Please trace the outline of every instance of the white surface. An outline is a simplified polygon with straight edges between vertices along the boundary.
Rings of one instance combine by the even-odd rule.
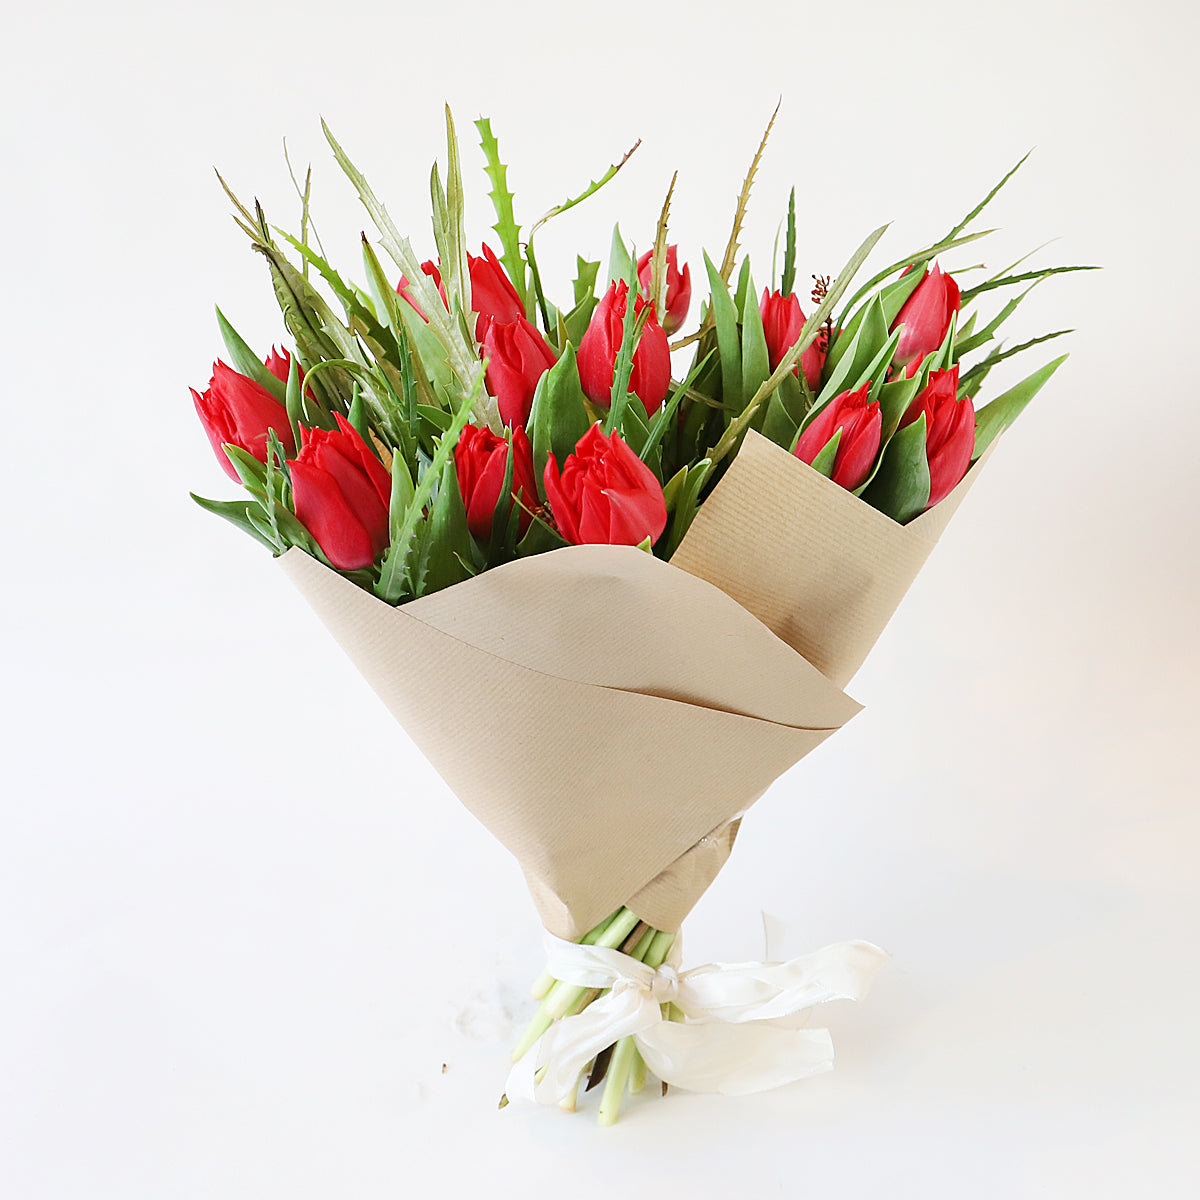
[[[1197,811],[1194,780],[1197,551],[1195,512],[1196,10],[1187,2],[862,5],[643,6],[272,4],[51,4],[8,17],[4,73],[4,471],[4,792],[0,857],[0,1174],[4,1195],[35,1200],[516,1194],[991,1198],[1193,1197],[1197,1184]],[[355,275],[361,214],[319,138],[322,113],[426,253],[427,184],[445,97],[463,132],[476,239],[490,220],[470,119],[490,113],[526,220],[578,187],[641,135],[645,145],[611,190],[543,232],[543,270],[559,281],[577,248],[605,253],[612,220],[646,244],[671,170],[679,167],[674,230],[695,270],[701,243],[719,253],[744,165],[779,94],[785,100],[745,239],[763,273],[790,182],[801,184],[801,271],[834,271],[867,229],[893,218],[896,251],[942,232],[1031,144],[1039,149],[992,214],[1005,231],[979,253],[999,267],[1046,237],[1062,237],[1040,261],[1101,262],[1105,272],[1046,284],[1026,305],[1022,331],[1073,325],[1070,362],[1010,434],[851,690],[868,710],[778,784],[749,817],[735,856],[687,926],[686,964],[760,954],[760,909],[788,921],[791,953],[865,936],[896,956],[865,1005],[830,1012],[839,1061],[834,1073],[762,1097],[645,1099],[612,1131],[548,1110],[495,1110],[507,1044],[530,1009],[522,990],[539,968],[537,929],[516,868],[444,791],[260,548],[191,505],[186,490],[230,496],[189,405],[219,349],[213,302],[262,350],[282,332],[263,270],[232,227],[210,165],[283,225],[296,223],[279,140],[316,168],[316,212],[331,258]]]

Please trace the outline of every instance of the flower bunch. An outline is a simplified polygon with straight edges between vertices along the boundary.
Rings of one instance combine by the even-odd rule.
[[[534,248],[539,228],[609,184],[629,157],[523,230],[489,120],[476,122],[496,215],[496,245],[468,251],[457,135],[447,112],[448,170],[434,169],[434,256],[421,262],[332,133],[328,143],[378,229],[378,247],[363,236],[364,287],[350,284],[301,236],[284,235],[233,197],[239,225],[266,262],[294,348],[259,357],[217,311],[231,367],[220,360],[194,406],[224,471],[247,489],[240,500],[197,500],[279,553],[298,547],[388,606],[404,604],[465,583],[494,568],[570,546],[632,546],[669,563],[751,433],[774,443],[848,504],[869,506],[900,527],[954,493],[972,465],[1063,362],[1057,357],[983,405],[977,400],[993,367],[1057,332],[1004,349],[997,335],[1032,285],[1071,266],[1000,272],[966,288],[941,263],[979,235],[965,230],[999,188],[947,235],[889,262],[856,288],[854,279],[884,232],[872,232],[835,276],[814,275],[810,298],[795,289],[800,235],[791,193],[782,269],[761,292],[738,240],[761,147],[743,185],[725,254],[688,261],[667,234],[670,194],[640,253],[614,230],[608,266],[581,256],[569,300],[556,304],[546,292]],[[620,909],[592,930],[593,940],[656,966],[665,961],[672,937]],[[585,991],[545,982],[539,990],[546,998],[523,1047],[586,1000]],[[639,1073],[637,1052],[618,1043],[605,1113],[615,1115],[622,1088]],[[1025,288],[986,318],[979,308],[993,293]],[[693,304],[693,265],[708,289],[699,310]],[[610,1057],[599,1055],[591,1073],[602,1078]]]

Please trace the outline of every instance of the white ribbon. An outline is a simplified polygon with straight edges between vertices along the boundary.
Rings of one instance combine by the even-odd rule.
[[[839,943],[784,963],[708,964],[679,974],[679,938],[665,964],[656,970],[615,950],[567,942],[547,934],[547,971],[557,979],[581,988],[610,990],[578,1014],[555,1022],[537,1043],[537,1055],[529,1054],[514,1066],[505,1089],[508,1099],[555,1103],[571,1094],[586,1063],[622,1037],[632,1036],[649,1070],[667,1083],[687,1090],[737,1095],[770,1089],[833,1068],[833,1044],[827,1029],[794,1028],[812,1005],[836,999],[862,999],[890,956],[863,940]],[[685,1012],[686,1023],[665,1020],[660,1007],[669,1000]]]

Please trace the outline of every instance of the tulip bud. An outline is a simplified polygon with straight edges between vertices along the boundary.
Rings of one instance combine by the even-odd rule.
[[[511,322],[490,321],[487,325],[482,352],[488,361],[485,380],[489,393],[496,398],[501,419],[508,426],[524,426],[528,421],[534,395],[539,379],[557,361],[553,351],[535,326],[521,316]]]
[[[869,382],[854,392],[843,392],[830,401],[804,430],[793,453],[803,461],[811,464],[840,429],[841,433],[830,476],[833,482],[852,492],[866,481],[879,450],[882,430],[882,416],[879,403],[867,401],[871,386]]]
[[[760,308],[760,312],[769,358],[770,368],[773,372],[790,349],[800,340],[806,319],[801,309],[798,297],[793,293],[785,297],[778,291],[770,291],[764,288]],[[826,335],[823,329],[802,354],[794,370],[796,374],[803,368],[805,379],[811,391],[816,392],[820,389],[821,375],[827,354]]]
[[[677,265],[677,245],[668,245],[666,252],[666,282],[665,313],[661,323],[665,334],[669,336],[674,333],[684,324],[690,304],[691,290],[690,268],[686,263],[681,272]],[[636,261],[640,294],[645,301],[652,301],[652,251],[647,251]]]
[[[463,427],[454,451],[457,476],[470,531],[480,541],[491,539],[494,516],[501,502],[501,491],[506,473],[510,443],[487,428],[468,424]],[[513,430],[511,445],[514,458],[510,493],[503,508],[506,519],[515,499],[520,501],[519,534],[524,535],[539,503],[530,441],[524,429],[518,427]]]
[[[930,478],[929,506],[939,503],[960,482],[969,467],[975,444],[975,416],[972,400],[968,397],[957,400],[959,367],[956,363],[951,369],[933,371],[927,386],[913,401],[901,420],[900,428],[913,423],[923,412],[926,418],[926,449]]]
[[[471,283],[472,307],[477,314],[475,335],[478,342],[483,345],[488,326],[493,322],[506,324],[525,319],[525,310],[518,293],[491,249],[485,242],[482,246],[482,257],[467,256]]]
[[[597,422],[580,439],[573,454],[567,456],[560,474],[554,454],[549,455],[543,477],[546,497],[559,530],[565,539],[575,544],[639,545],[649,537],[652,544],[660,537],[667,523],[666,503],[658,479],[616,432],[606,436]]]
[[[931,272],[927,271],[922,280],[904,303],[891,326],[891,331],[904,326],[893,358],[893,365],[904,366],[920,356],[938,349],[944,341],[954,315],[961,307],[960,290],[955,280],[948,274],[943,274],[936,263]]]
[[[370,567],[389,542],[390,475],[354,428],[340,414],[336,414],[337,430],[305,429],[300,453],[290,463],[295,515],[308,530],[336,570],[347,571]]]
[[[594,312],[578,347],[578,362],[581,385],[585,394],[594,405],[603,408],[610,407],[615,362],[620,350],[627,302],[628,286],[625,281],[612,282]],[[670,355],[666,334],[654,315],[653,306],[633,355],[629,389],[640,400],[648,416],[660,408],[670,388]],[[635,299],[635,317],[641,312],[646,303],[638,295]]]
[[[197,413],[218,459],[229,476],[237,482],[240,478],[222,447],[226,444],[238,446],[264,464],[267,459],[268,430],[273,429],[288,454],[295,452],[295,442],[286,409],[270,392],[253,380],[236,372],[221,360],[214,364],[210,385],[202,395],[191,389]]]

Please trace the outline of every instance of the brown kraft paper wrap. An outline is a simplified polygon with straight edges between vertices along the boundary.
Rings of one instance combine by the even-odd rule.
[[[623,903],[656,928],[675,930],[728,858],[741,815],[774,780],[860,710],[840,689],[864,658],[934,544],[970,479],[928,514],[902,528],[753,432],[700,511],[670,564],[633,547],[573,546],[506,564],[450,588],[392,608],[297,549],[282,556],[282,566],[399,722],[460,799],[519,860],[545,928],[574,940]]]

